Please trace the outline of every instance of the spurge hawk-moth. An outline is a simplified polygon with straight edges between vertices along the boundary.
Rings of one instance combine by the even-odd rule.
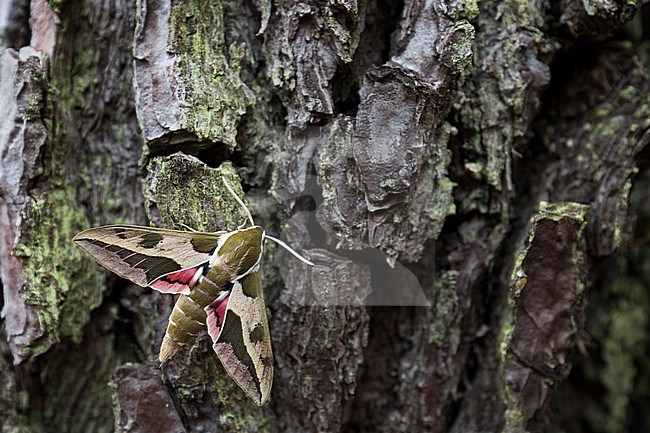
[[[213,348],[228,374],[257,405],[263,405],[269,397],[273,378],[273,356],[262,286],[259,270],[264,240],[270,239],[278,243],[307,264],[314,266],[281,241],[266,234],[263,228],[255,224],[249,211],[223,178],[224,185],[247,214],[247,222],[234,231],[209,233],[124,225],[112,225],[88,229],[76,235],[72,240],[100,264],[115,273],[141,286],[149,286],[161,292],[180,295],[172,311],[159,354],[160,361],[166,360],[206,326],[213,343]]]

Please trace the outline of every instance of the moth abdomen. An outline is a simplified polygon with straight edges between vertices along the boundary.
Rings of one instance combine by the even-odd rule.
[[[227,279],[216,270],[208,268],[206,274],[200,279],[198,284],[192,289],[189,295],[180,295],[170,316],[165,336],[161,345],[159,360],[163,361],[173,355],[184,345],[199,333],[206,324],[206,313],[205,308],[216,300],[222,291],[222,286],[228,286]]]
[[[180,295],[170,316],[165,336],[162,343],[160,351],[159,360],[163,361],[177,352],[179,348],[185,344],[193,337],[197,335],[205,325],[206,319],[206,313],[196,302],[186,295]]]

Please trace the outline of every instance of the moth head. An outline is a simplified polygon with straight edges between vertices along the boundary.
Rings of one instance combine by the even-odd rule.
[[[249,273],[255,266],[259,264],[262,252],[262,244],[264,237],[264,229],[258,226],[253,226],[247,228],[241,229],[228,233],[226,239],[218,247],[216,253],[216,257],[221,266],[225,266],[233,275],[240,277]]]

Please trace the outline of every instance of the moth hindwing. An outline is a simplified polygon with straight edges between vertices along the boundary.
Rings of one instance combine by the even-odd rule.
[[[245,393],[259,405],[265,404],[270,394],[273,377],[273,358],[270,335],[263,293],[262,283],[259,272],[254,272],[234,283],[227,299],[227,307],[224,311],[218,302],[208,308],[208,331],[214,342],[213,347],[228,374],[242,389]]]

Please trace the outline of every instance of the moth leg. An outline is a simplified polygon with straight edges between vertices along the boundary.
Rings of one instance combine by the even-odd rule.
[[[188,225],[184,224],[185,223],[180,223],[181,227],[182,226],[189,231],[194,232],[200,232],[200,231],[193,228]]]
[[[202,231],[198,230],[195,229],[183,223],[180,223],[181,227],[182,226],[189,231],[197,233],[202,233]],[[219,231],[212,232],[210,233],[217,235],[222,235],[227,233],[227,231],[221,230],[217,230]]]

